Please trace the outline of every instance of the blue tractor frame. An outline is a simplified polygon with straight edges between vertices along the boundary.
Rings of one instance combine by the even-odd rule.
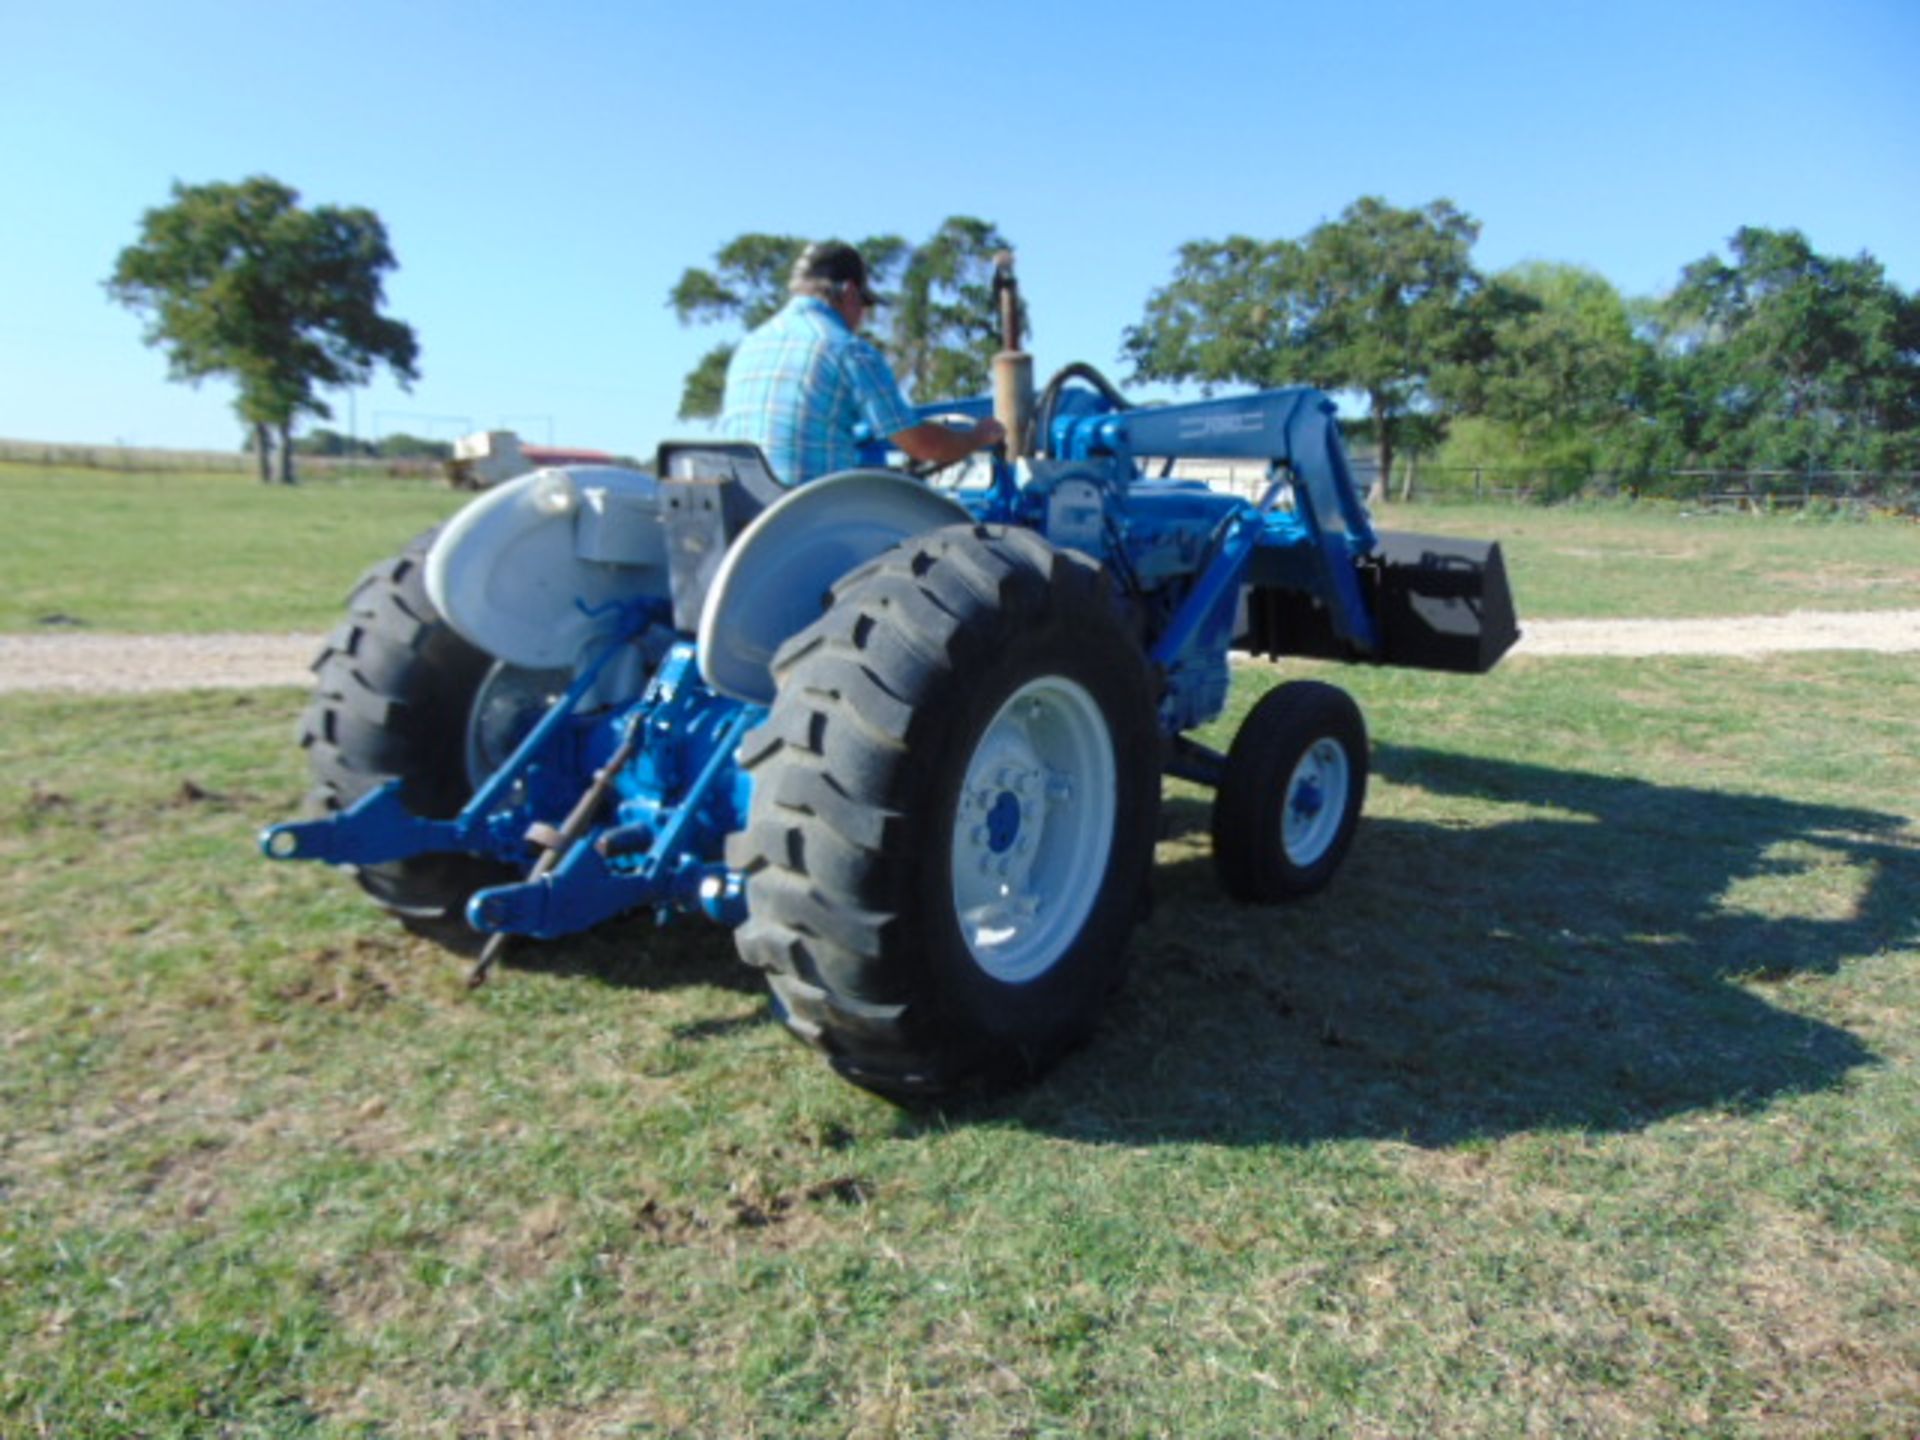
[[[1233,650],[1468,671],[1488,669],[1518,635],[1498,546],[1376,532],[1343,446],[1333,400],[1304,386],[1195,403],[1135,408],[1085,367],[1073,367],[1042,396],[1027,458],[991,457],[989,475],[949,491],[981,525],[1022,528],[1095,560],[1133,617],[1155,679],[1165,772],[1217,787],[1225,759],[1189,734],[1225,710]],[[767,718],[767,707],[717,692],[702,676],[695,640],[666,597],[619,601],[603,617],[606,641],[455,816],[431,819],[410,812],[393,780],[332,815],[272,825],[259,838],[267,857],[361,867],[426,855],[465,854],[511,866],[520,878],[479,888],[466,904],[465,921],[484,936],[551,939],[581,932],[633,910],[702,915],[730,927],[748,918],[743,876],[726,864],[726,838],[747,826],[753,781],[737,759],[743,737]],[[1258,499],[1167,476],[1174,458],[1264,464],[1265,484]],[[612,708],[587,706],[605,666],[637,645],[646,649],[651,673],[637,699]],[[992,399],[981,397],[920,407],[922,419],[991,414]],[[1311,785],[1288,803],[1313,805]]]

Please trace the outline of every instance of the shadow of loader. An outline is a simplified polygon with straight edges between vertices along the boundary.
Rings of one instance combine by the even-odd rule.
[[[1376,747],[1376,780],[1497,805],[1508,813],[1492,823],[1369,819],[1332,889],[1297,907],[1240,907],[1219,894],[1206,848],[1207,805],[1186,799],[1168,802],[1169,839],[1197,838],[1197,850],[1157,869],[1158,913],[1136,936],[1134,979],[1092,1045],[1037,1089],[995,1108],[995,1116],[1077,1138],[1139,1144],[1173,1139],[1262,1144],[1373,1136],[1435,1147],[1538,1128],[1623,1131],[1697,1108],[1746,1108],[1833,1085],[1876,1058],[1853,1034],[1769,1002],[1760,987],[1920,942],[1920,850],[1901,816],[1471,757],[1404,745]],[[1738,891],[1818,869],[1830,887],[1816,914],[1771,918]]]

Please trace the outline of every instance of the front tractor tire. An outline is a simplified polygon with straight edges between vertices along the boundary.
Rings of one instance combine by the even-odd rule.
[[[475,788],[469,769],[476,704],[495,669],[490,657],[460,637],[437,612],[424,588],[424,562],[434,531],[411,540],[402,553],[365,571],[349,595],[347,619],[330,635],[313,663],[315,689],[298,731],[312,779],[308,808],[323,814],[345,809],[370,791],[397,779],[407,808],[426,818],[456,816]],[[422,934],[457,947],[473,940],[462,912],[475,890],[513,878],[509,866],[463,854],[437,854],[355,868],[357,882],[376,903]]]
[[[1369,772],[1368,740],[1363,715],[1351,696],[1335,686],[1311,681],[1285,683],[1264,695],[1249,712],[1230,748],[1214,802],[1212,825],[1213,854],[1220,882],[1230,896],[1243,902],[1267,904],[1302,898],[1326,888],[1344,859],[1357,829]]]
[[[739,753],[754,782],[748,827],[729,842],[729,864],[745,874],[748,918],[735,933],[741,956],[766,972],[784,1022],[853,1082],[900,1099],[1023,1083],[1086,1037],[1123,974],[1128,936],[1142,910],[1157,828],[1162,743],[1150,674],[1098,566],[1025,530],[960,524],[906,542],[840,581],[824,616],[785,644],[773,659],[776,701]]]

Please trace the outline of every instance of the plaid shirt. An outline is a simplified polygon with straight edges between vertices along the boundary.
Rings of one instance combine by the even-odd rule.
[[[725,436],[758,443],[779,479],[791,486],[859,465],[859,445],[852,432],[864,420],[877,441],[919,423],[882,355],[873,345],[854,334],[831,306],[815,296],[799,296],[745,338],[735,350],[728,367],[720,431]]]

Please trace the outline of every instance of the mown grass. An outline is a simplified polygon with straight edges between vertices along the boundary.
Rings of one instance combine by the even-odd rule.
[[[87,471],[0,464],[0,569],[7,581],[0,599],[0,631],[78,625],[104,631],[165,632],[324,630],[335,623],[346,588],[364,566],[396,551],[407,538],[445,518],[467,498],[431,482],[381,479],[311,480],[294,487],[264,486],[247,476]]]
[[[1132,980],[1094,1042],[1039,1087],[1006,1101],[911,1114],[849,1089],[782,1033],[720,931],[629,922],[577,941],[520,950],[486,990],[464,992],[456,962],[380,920],[338,875],[257,861],[248,836],[298,802],[292,692],[98,701],[0,699],[0,1045],[0,1433],[36,1435],[1095,1435],[1912,1434],[1920,1410],[1920,753],[1920,659],[1801,655],[1776,661],[1515,661],[1486,679],[1340,671],[1367,707],[1377,752],[1369,822],[1333,891],[1296,909],[1239,909],[1213,886],[1199,798],[1176,790]],[[1236,713],[1277,674],[1250,666],[1236,683]]]
[[[1841,515],[1708,513],[1664,502],[1548,505],[1388,505],[1379,514],[1381,527],[1500,539],[1523,618],[1679,618],[1920,607],[1920,526],[1906,519]]]
[[[323,631],[336,622],[341,597],[359,571],[453,511],[466,498],[426,481],[313,481],[291,489],[262,486],[243,475],[195,476],[54,470],[0,464],[0,557],[8,583],[0,597],[0,632],[78,623],[102,631]],[[1795,609],[1920,608],[1920,526],[1900,521],[1686,514],[1668,505],[1638,506],[1388,506],[1379,517],[1383,526],[1501,539],[1523,617],[1674,617],[1780,613]]]

